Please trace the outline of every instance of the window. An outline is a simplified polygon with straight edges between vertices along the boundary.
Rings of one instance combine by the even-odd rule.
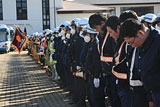
[[[16,0],[17,12],[17,20],[27,20],[27,0]]]
[[[138,16],[145,15],[143,14],[150,13],[154,13],[154,7],[152,6],[148,6],[146,7],[121,7],[120,10],[121,14],[123,11],[130,10],[132,10],[136,12]]]
[[[49,0],[42,0],[42,16],[43,22],[42,20],[43,24],[43,30],[46,29],[50,29],[50,15],[49,4]]]
[[[112,9],[111,13],[110,14],[112,15],[116,15],[116,8],[115,7],[111,7]]]
[[[3,13],[2,4],[2,0],[0,0],[0,20],[3,20]]]

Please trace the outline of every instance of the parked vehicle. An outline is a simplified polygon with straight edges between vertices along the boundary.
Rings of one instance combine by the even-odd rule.
[[[1,24],[0,27],[0,53],[9,52],[10,50],[11,39],[10,36],[10,32],[9,28],[5,25]]]

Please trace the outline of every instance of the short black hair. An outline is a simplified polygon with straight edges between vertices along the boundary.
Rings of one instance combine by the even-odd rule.
[[[67,26],[66,27],[66,31],[71,30],[71,28]]]
[[[76,23],[74,22],[76,21],[71,21],[71,26],[73,26],[77,27]]]
[[[156,24],[160,22],[160,17],[157,17],[155,23]]]
[[[94,28],[95,25],[101,25],[101,21],[107,22],[106,21],[106,19],[104,15],[99,13],[96,13],[92,15],[89,17],[89,24],[91,28]]]
[[[58,32],[61,32],[62,29],[61,26],[58,30]]]
[[[66,26],[62,24],[61,26],[60,24],[60,27],[64,27]]]
[[[110,16],[106,22],[105,24],[106,28],[107,26],[114,30],[116,33],[117,29],[117,26],[120,25],[120,22],[118,17],[116,16]]]
[[[130,18],[125,21],[124,22],[121,26],[120,29],[120,35],[122,38],[129,37],[136,37],[137,35],[137,31],[139,30],[143,30],[144,29],[144,25],[137,20],[132,18]]]
[[[120,23],[124,22],[126,19],[131,18],[138,20],[138,16],[137,16],[136,12],[135,12],[132,10],[127,10],[122,13],[121,14],[119,17],[120,21]]]

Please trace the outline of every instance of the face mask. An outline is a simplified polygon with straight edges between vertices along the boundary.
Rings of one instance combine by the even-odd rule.
[[[86,36],[85,35],[84,40],[86,43],[90,42],[91,39],[90,36]]]
[[[58,36],[61,37],[61,33],[59,33]]]
[[[85,37],[82,35],[83,31],[80,31],[79,36],[83,38]]]
[[[61,39],[64,40],[65,40],[65,36],[62,36]]]
[[[55,36],[56,37],[58,37],[57,33]]]
[[[65,31],[63,29],[61,32],[62,37],[63,36],[65,35]]]
[[[52,36],[51,39],[52,41],[54,38],[54,36]]]
[[[70,39],[70,34],[68,32],[66,35],[67,40],[68,39]]]
[[[74,35],[76,31],[74,30],[76,29],[71,29],[71,34]]]
[[[157,24],[155,27],[156,30],[160,30],[160,28]]]

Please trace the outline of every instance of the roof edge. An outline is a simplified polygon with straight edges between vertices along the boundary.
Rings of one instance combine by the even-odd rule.
[[[90,13],[103,12],[111,12],[113,10],[78,10],[72,11],[74,10],[67,10],[65,11],[61,10],[63,11],[59,10],[58,9],[57,14],[69,14],[82,13]]]
[[[113,4],[115,3],[109,4],[91,4],[94,5],[103,6],[116,5],[140,5],[144,4],[142,5],[149,4],[160,4],[160,2],[148,2],[146,3],[119,3]]]

